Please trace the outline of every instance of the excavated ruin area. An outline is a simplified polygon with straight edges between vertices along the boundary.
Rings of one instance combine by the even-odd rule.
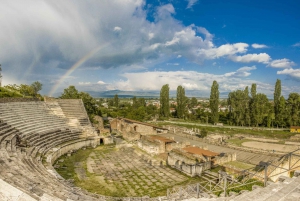
[[[143,156],[140,151],[130,147],[117,149],[115,146],[100,146],[92,150],[81,150],[71,156],[63,156],[57,160],[55,164],[56,170],[59,173],[66,179],[74,179],[74,184],[77,186],[92,192],[107,196],[121,197],[150,196],[165,196],[168,188],[172,188],[173,186],[185,184],[196,179],[187,176],[177,171],[166,166],[152,165],[147,161],[145,161]],[[89,152],[87,156],[83,157],[85,151]],[[84,158],[84,160],[79,159]]]

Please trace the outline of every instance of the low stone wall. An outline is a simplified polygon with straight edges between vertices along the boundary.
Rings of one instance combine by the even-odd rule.
[[[11,98],[5,97],[7,98],[0,98],[0,103],[16,102],[29,102],[36,101],[40,101],[40,99],[38,98]]]
[[[95,139],[89,139],[87,140],[79,141],[69,144],[66,145],[56,149],[57,148],[52,148],[55,150],[51,153],[47,154],[47,159],[46,161],[52,165],[59,157],[71,151],[72,150],[77,150],[81,148],[90,146],[94,147],[98,145],[99,143],[99,141]]]

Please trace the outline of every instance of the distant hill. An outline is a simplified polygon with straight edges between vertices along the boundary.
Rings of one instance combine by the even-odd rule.
[[[118,94],[119,97],[128,98],[136,96],[136,97],[155,98],[159,98],[160,94],[160,91],[127,91],[115,90],[111,90],[109,91],[102,91],[98,92],[94,91],[85,91],[88,93],[92,96],[96,98],[98,97],[109,98],[114,97],[115,94]],[[186,90],[186,96],[189,97],[195,97],[208,98],[210,94],[206,94],[198,90]],[[176,91],[170,91],[170,97],[176,97]]]

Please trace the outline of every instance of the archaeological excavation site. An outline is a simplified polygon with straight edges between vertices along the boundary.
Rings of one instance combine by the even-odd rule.
[[[216,201],[235,200],[299,200],[300,194],[300,159],[299,150],[296,143],[288,145],[272,140],[239,136],[233,138],[228,135],[217,133],[210,133],[205,137],[199,137],[200,129],[171,125],[160,125],[155,122],[147,123],[120,117],[109,119],[109,127],[104,127],[102,118],[98,117],[98,125],[91,123],[81,99],[62,99],[46,98],[42,101],[36,99],[6,98],[0,101],[0,200],[18,200],[22,201],[47,200],[67,201],[76,200],[82,201],[111,200],[147,200],[151,201],[182,200]],[[293,142],[300,140],[295,136]],[[244,143],[238,147],[237,143]],[[258,145],[264,149],[257,149]]]

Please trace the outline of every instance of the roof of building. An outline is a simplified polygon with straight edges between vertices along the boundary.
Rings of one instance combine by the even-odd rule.
[[[219,155],[219,153],[211,152],[212,151],[202,149],[198,147],[194,147],[188,146],[190,147],[183,148],[183,150],[189,153],[194,154],[206,156],[213,157]]]
[[[172,142],[176,142],[174,140],[170,139],[160,136],[156,135],[153,135],[148,137],[152,138],[150,139],[162,141],[166,143]]]
[[[154,128],[164,130],[169,130],[167,128],[159,127],[155,125],[143,122],[140,122],[135,120],[124,118],[120,118],[118,119],[122,119],[129,122],[134,123],[140,124],[153,127]]]

